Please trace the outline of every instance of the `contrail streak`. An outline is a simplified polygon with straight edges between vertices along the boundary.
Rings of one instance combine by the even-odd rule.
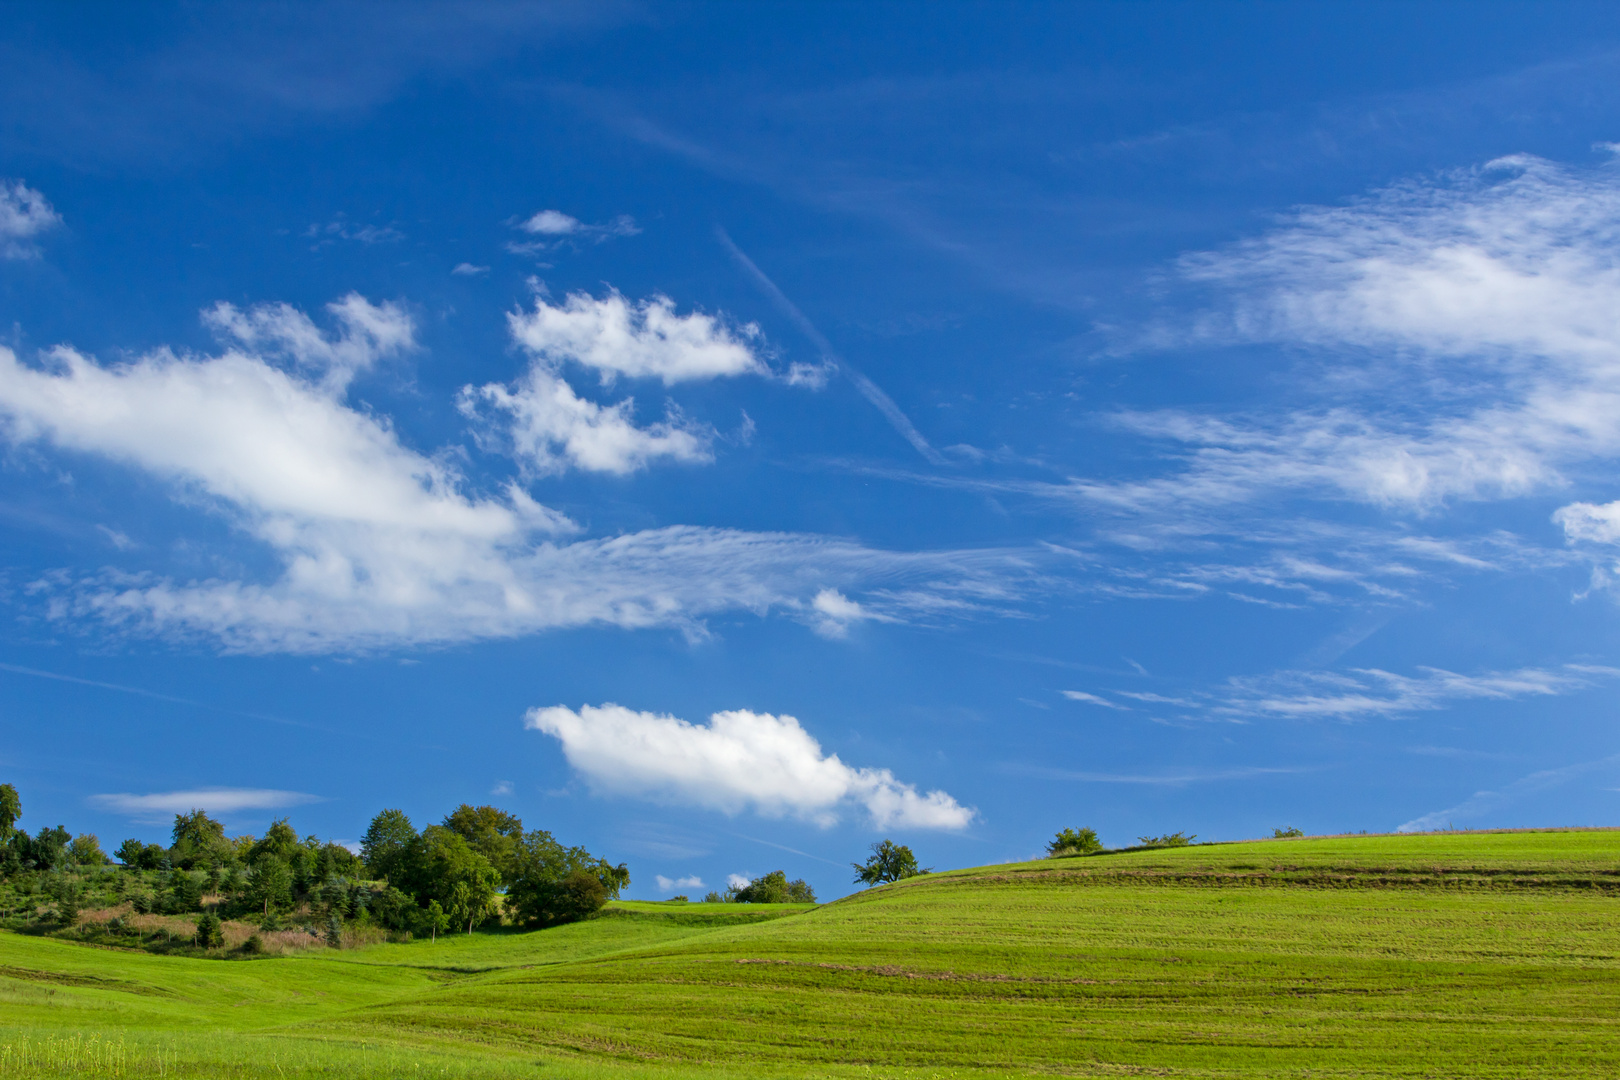
[[[879,410],[895,430],[933,465],[946,465],[946,460],[922,435],[893,400],[871,380],[843,359],[815,326],[761,269],[735,244],[723,228],[716,227],[716,235],[723,245],[762,290],[820,351],[823,361],[845,374],[860,394]]]

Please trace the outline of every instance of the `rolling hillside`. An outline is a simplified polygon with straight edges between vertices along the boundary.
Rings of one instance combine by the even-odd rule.
[[[228,962],[155,956],[0,934],[0,1076],[802,1076],[969,1076],[1035,1072],[1065,1075],[1534,1077],[1620,1075],[1620,831],[1590,830],[1288,840],[1132,852],[953,871],[909,880],[819,907],[620,903],[592,922],[528,934],[499,932],[288,958]]]

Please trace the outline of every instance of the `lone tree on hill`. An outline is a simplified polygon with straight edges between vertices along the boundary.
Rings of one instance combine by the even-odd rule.
[[[1059,857],[1090,854],[1104,849],[1095,830],[1087,826],[1080,829],[1067,828],[1056,834],[1055,838],[1047,844],[1048,857]]]
[[[872,886],[932,872],[930,868],[919,869],[916,858],[908,846],[895,844],[887,839],[871,845],[872,855],[865,863],[851,863],[857,875],[854,881]]]

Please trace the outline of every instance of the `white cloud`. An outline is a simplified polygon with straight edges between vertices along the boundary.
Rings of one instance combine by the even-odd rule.
[[[535,254],[553,249],[569,241],[589,240],[598,243],[617,237],[635,236],[641,232],[634,219],[628,215],[620,215],[604,223],[588,224],[570,215],[554,209],[545,209],[516,224],[517,228],[537,238],[533,241],[507,244],[507,249],[516,254]]]
[[[1599,680],[1620,676],[1620,670],[1592,665],[1569,664],[1555,669],[1533,668],[1465,675],[1430,667],[1419,667],[1420,676],[1404,676],[1373,668],[1347,672],[1307,671],[1282,672],[1261,678],[1237,678],[1230,681],[1228,689],[1218,697],[1212,711],[1225,715],[1347,720],[1445,708],[1459,700],[1507,700],[1531,696],[1557,696],[1589,687]]]
[[[687,463],[712,462],[712,430],[689,423],[672,409],[669,419],[641,428],[634,421],[634,400],[627,398],[607,407],[579,397],[560,375],[538,362],[512,387],[500,384],[464,388],[457,404],[469,419],[486,421],[486,431],[498,431],[510,440],[512,452],[527,469],[541,475],[559,473],[569,467],[626,476],[661,458]],[[480,409],[481,404],[508,416],[505,423],[489,422]],[[486,433],[485,442],[495,441]]]
[[[736,873],[732,873],[727,875],[727,882],[728,886],[734,889],[741,889],[751,884],[752,879],[746,876]]]
[[[1533,772],[1497,790],[1479,790],[1459,804],[1426,814],[1397,826],[1397,832],[1415,832],[1450,828],[1458,821],[1466,822],[1515,803],[1530,795],[1561,786],[1577,777],[1594,772],[1612,773],[1620,763],[1620,754],[1601,759]]]
[[[897,621],[892,617],[869,610],[856,601],[850,599],[836,589],[826,588],[818,592],[811,602],[811,609],[813,613],[812,627],[823,636],[836,639],[846,637],[850,626],[855,623],[870,620],[889,622]]]
[[[530,709],[525,726],[558,738],[571,766],[600,791],[702,806],[732,814],[748,809],[770,817],[792,816],[829,826],[838,820],[841,809],[853,803],[865,808],[875,826],[961,830],[977,815],[940,789],[921,795],[913,785],[898,781],[888,769],[851,768],[834,755],[825,755],[817,741],[792,717],[733,710],[713,714],[706,726],[694,725],[673,716],[633,711],[616,704],[573,710],[563,706]]]
[[[333,651],[501,637],[576,626],[673,627],[699,637],[706,617],[723,612],[783,613],[811,622],[811,599],[823,589],[866,590],[862,604],[889,618],[926,619],[1008,609],[1015,601],[1014,579],[1032,574],[1028,560],[1004,551],[889,553],[823,537],[678,526],[563,544],[578,527],[513,485],[494,495],[472,493],[446,457],[429,457],[406,446],[387,419],[352,407],[344,399],[346,382],[381,356],[410,347],[415,334],[405,312],[351,295],[329,308],[337,332],[321,333],[305,315],[280,304],[241,311],[224,304],[205,313],[211,324],[240,344],[216,357],[181,357],[162,349],[119,366],[104,366],[66,347],[52,352],[45,368],[28,366],[0,346],[0,434],[13,443],[34,442],[123,464],[167,481],[192,504],[207,507],[269,550],[281,572],[266,583],[228,578],[185,582],[107,572],[66,585],[41,583],[56,618],[93,618],[165,637],[203,635],[239,651]]]
[[[399,242],[405,239],[405,234],[390,225],[381,226],[369,225],[357,226],[341,215],[325,225],[313,224],[303,233],[305,237],[317,241],[312,250],[331,244],[338,240],[349,240],[368,245]]]
[[[1259,239],[1182,260],[1185,279],[1217,290],[1229,302],[1188,331],[1164,334],[1162,344],[1272,342],[1313,349],[1312,364],[1286,417],[1250,416],[1207,417],[1173,410],[1117,417],[1126,430],[1182,447],[1183,468],[1169,476],[1120,484],[1077,482],[1074,495],[1125,509],[1245,502],[1282,490],[1429,513],[1448,501],[1508,499],[1565,485],[1571,467],[1620,455],[1620,166],[1578,171],[1522,155],[1474,169],[1395,185],[1341,207],[1307,207]]]
[[[451,274],[461,276],[478,276],[486,274],[491,270],[489,266],[476,265],[466,262],[458,263],[452,270]]]
[[[496,782],[490,793],[493,796],[505,796],[513,794],[514,787],[511,781],[501,780]]]
[[[416,348],[414,322],[402,308],[388,301],[376,306],[355,292],[325,306],[342,327],[337,335],[323,334],[306,314],[285,303],[258,305],[245,313],[223,300],[201,314],[204,322],[223,337],[235,340],[240,346],[255,353],[255,358],[278,357],[289,359],[297,368],[319,377],[324,388],[333,393],[343,390],[353,378],[373,365],[379,359]]]
[[[655,880],[660,892],[667,893],[677,889],[700,889],[705,887],[703,880],[699,876],[693,875],[672,879],[663,875],[655,875]]]
[[[582,293],[571,293],[560,306],[537,296],[533,312],[514,312],[508,317],[514,340],[538,359],[555,366],[571,361],[596,370],[605,386],[617,376],[659,378],[664,384],[767,372],[750,343],[760,335],[754,323],[734,327],[722,318],[695,311],[677,316],[672,299],[657,295],[633,304],[615,290],[599,300]]]
[[[1130,711],[1128,707],[1091,693],[1073,690],[1063,690],[1061,695],[1071,700],[1077,701],[1121,711]]]
[[[269,789],[211,787],[197,789],[137,795],[126,793],[92,795],[90,801],[102,807],[136,818],[151,819],[203,809],[213,814],[228,815],[248,810],[282,809],[320,801],[318,796],[298,792]]]
[[[585,227],[578,219],[558,211],[549,209],[540,211],[521,223],[518,227],[529,233],[552,236],[570,235]]]
[[[20,181],[0,182],[0,259],[26,259],[38,256],[38,247],[32,242],[35,237],[60,223],[61,218],[41,193],[28,187]]]

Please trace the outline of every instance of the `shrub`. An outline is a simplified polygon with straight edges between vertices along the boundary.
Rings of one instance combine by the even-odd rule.
[[[731,898],[733,902],[750,903],[815,903],[815,897],[812,888],[801,878],[791,882],[786,879],[784,871],[778,870],[764,875],[733,891]]]
[[[224,942],[223,930],[220,919],[214,914],[210,912],[202,915],[198,920],[194,940],[199,947],[205,948],[214,948],[223,946]]]
[[[1141,846],[1151,848],[1168,848],[1188,846],[1196,839],[1196,835],[1187,835],[1179,831],[1175,833],[1158,836],[1149,836],[1137,837]]]
[[[586,918],[602,908],[607,903],[607,891],[598,876],[585,869],[576,869],[560,880],[548,882],[530,882],[516,895],[509,894],[509,901],[518,920],[526,924],[544,927],[564,924]]]
[[[705,895],[704,900],[705,903],[715,903],[722,902],[722,898],[718,892],[714,891],[710,891]]]
[[[265,950],[264,941],[260,933],[254,933],[247,938],[243,943],[241,947],[242,952],[249,955],[262,954]]]
[[[1089,854],[1104,850],[1095,830],[1087,826],[1079,829],[1067,828],[1056,834],[1055,838],[1047,844],[1047,857],[1063,857]]]
[[[689,902],[689,897],[683,894],[679,894],[670,898],[669,902],[676,903],[685,903]]]
[[[1278,839],[1303,837],[1305,833],[1301,829],[1291,826],[1279,828],[1273,829],[1273,838]]]

